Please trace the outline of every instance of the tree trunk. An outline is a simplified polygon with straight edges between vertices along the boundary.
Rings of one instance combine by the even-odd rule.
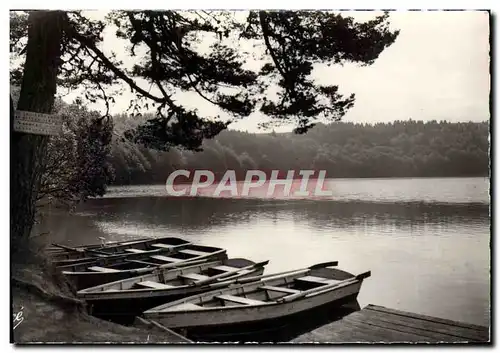
[[[26,57],[20,95],[17,110],[45,113],[51,113],[53,107],[56,91],[56,78],[60,63],[62,36],[63,13],[56,11],[32,11],[29,16],[28,39]],[[13,252],[24,246],[31,232],[35,217],[36,198],[45,157],[48,138],[47,136],[14,132],[11,127],[11,242]],[[13,117],[11,112],[11,126]]]

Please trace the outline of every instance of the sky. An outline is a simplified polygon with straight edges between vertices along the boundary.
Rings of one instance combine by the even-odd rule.
[[[473,11],[394,11],[390,17],[391,29],[400,29],[400,34],[393,45],[385,49],[373,65],[366,67],[360,67],[350,63],[343,66],[320,67],[314,70],[313,74],[320,84],[339,84],[340,93],[348,94],[355,93],[356,99],[354,107],[344,116],[343,121],[361,123],[391,122],[397,120],[446,120],[451,122],[468,121],[486,121],[490,118],[489,107],[490,77],[489,72],[489,20],[487,12]],[[103,48],[105,52],[112,50],[127,64],[132,63],[125,53],[125,43],[114,37],[114,32],[111,28],[104,35]],[[199,109],[201,113],[213,115],[221,112],[196,95],[178,96],[179,102]],[[259,112],[230,125],[230,128],[252,132],[267,132],[258,128],[258,123],[266,120]],[[111,113],[118,113],[127,109],[132,94],[126,93],[120,97],[116,97],[116,103],[112,106]],[[367,11],[345,13],[360,21],[372,18],[377,13]],[[100,18],[106,14],[100,10],[88,14],[95,18]],[[79,92],[73,92],[64,98],[70,103]],[[275,131],[289,131],[295,126],[283,126]],[[93,106],[94,109],[102,109],[102,106]]]

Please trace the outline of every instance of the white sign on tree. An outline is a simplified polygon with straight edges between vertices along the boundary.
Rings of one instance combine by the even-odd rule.
[[[14,119],[14,131],[26,133],[45,135],[59,135],[62,131],[62,117],[58,115],[52,115],[48,114],[25,111],[16,111]]]

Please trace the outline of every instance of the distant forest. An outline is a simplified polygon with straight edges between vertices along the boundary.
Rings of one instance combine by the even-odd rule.
[[[248,169],[272,170],[277,169],[282,171],[303,169],[326,170],[328,177],[337,178],[362,177],[432,177],[489,176],[489,126],[487,122],[477,123],[453,123],[432,121],[426,122],[409,120],[390,123],[360,124],[339,122],[328,125],[319,124],[304,135],[296,135],[292,133],[274,133],[259,134],[228,130],[223,132],[213,139],[205,141],[202,153],[175,149],[165,152],[151,150],[130,142],[122,137],[125,130],[135,127],[126,116],[115,116],[114,123],[116,132],[112,142],[110,161],[114,171],[114,184],[141,184],[164,183],[171,172],[177,169],[209,169],[221,175],[228,169],[236,170],[240,176]]]

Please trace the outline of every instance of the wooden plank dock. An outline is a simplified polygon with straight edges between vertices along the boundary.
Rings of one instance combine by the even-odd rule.
[[[301,335],[294,339],[289,343],[474,343],[490,343],[490,329],[487,327],[469,324],[407,312],[396,310],[370,304],[361,310],[350,314],[339,320],[316,329],[308,333]]]

